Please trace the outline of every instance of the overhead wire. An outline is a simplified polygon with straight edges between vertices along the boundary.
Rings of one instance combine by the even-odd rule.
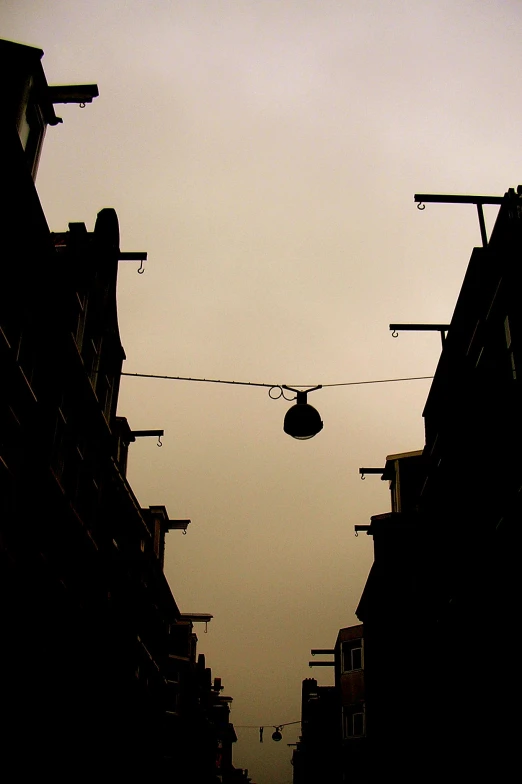
[[[234,728],[239,729],[245,728],[260,729],[260,727],[282,727],[301,723],[301,719],[297,721],[290,722],[279,724],[273,724],[269,723],[261,725],[240,725],[234,724]]]
[[[174,380],[209,383],[263,387],[272,389],[279,388],[286,388],[290,385],[274,384],[255,382],[215,379],[192,377],[188,377],[154,374],[122,372],[122,376],[158,379],[167,380]],[[307,388],[320,386],[320,388],[342,386],[362,385],[386,383],[433,379],[433,375],[425,375],[427,376],[409,377],[404,377],[381,379],[341,382],[320,385],[310,384],[293,384],[292,387],[302,387]]]

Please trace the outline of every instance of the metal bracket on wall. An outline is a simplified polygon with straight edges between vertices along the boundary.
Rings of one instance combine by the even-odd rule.
[[[361,480],[364,480],[366,475],[371,474],[381,475],[385,472],[385,468],[365,467],[359,467],[359,473],[361,477]]]
[[[332,655],[336,654],[334,649],[311,649],[311,655],[314,656],[318,654],[328,654]]]
[[[131,435],[134,439],[140,437],[157,437],[158,439],[157,446],[160,447],[162,446],[161,438],[164,434],[164,430],[137,430],[135,431],[131,431]]]
[[[310,668],[315,667],[333,667],[335,664],[335,662],[319,661],[315,662],[310,660],[308,664]]]
[[[414,199],[419,210],[425,209],[425,203],[455,203],[476,204],[483,247],[487,247],[488,241],[483,211],[483,204],[501,205],[504,197],[490,196],[460,195],[436,194],[415,194]]]
[[[392,332],[392,337],[397,338],[399,331],[439,331],[443,348],[444,346],[446,335],[450,325],[446,324],[425,324],[421,323],[419,324],[390,324],[389,328]]]
[[[142,251],[140,252],[120,252],[118,258],[119,261],[140,261],[140,266],[137,271],[139,274],[143,274],[145,270],[143,266],[144,262],[147,261],[147,252]]]
[[[185,519],[181,520],[169,520],[167,524],[167,530],[182,530],[184,536],[185,534],[186,536],[188,524],[192,523],[190,519]]]
[[[80,105],[83,109],[86,103],[92,103],[93,98],[100,96],[97,84],[85,84],[83,85],[49,85],[47,89],[47,93],[50,100],[53,104],[62,104],[75,103]]]
[[[208,628],[208,624],[212,619],[214,615],[203,613],[181,613],[180,617],[182,621],[189,621],[192,623],[200,622],[205,624],[205,633],[207,633]]]

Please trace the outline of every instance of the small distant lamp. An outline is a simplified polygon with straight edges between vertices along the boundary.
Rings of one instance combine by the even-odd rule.
[[[275,730],[272,735],[272,740],[273,740],[277,742],[281,741],[282,739],[281,727],[276,727]]]
[[[301,440],[306,440],[313,437],[323,429],[323,423],[319,413],[314,407],[307,403],[307,393],[313,391],[322,387],[320,386],[315,387],[306,391],[300,391],[286,386],[283,388],[296,392],[296,403],[286,413],[283,426],[284,432],[296,439]]]

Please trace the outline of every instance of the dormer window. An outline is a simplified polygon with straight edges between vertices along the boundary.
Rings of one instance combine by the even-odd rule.
[[[84,105],[98,95],[97,85],[73,85],[49,87],[40,61],[43,55],[43,50],[9,41],[0,40],[0,72],[11,75],[2,92],[2,104],[3,115],[16,127],[33,179],[36,175],[40,154],[47,125],[56,125],[62,121],[56,115],[54,109],[55,103],[77,103]]]
[[[18,127],[18,133],[30,167],[33,180],[36,176],[41,150],[45,134],[46,125],[41,106],[34,99],[31,91],[29,95],[29,99],[21,114]]]
[[[363,643],[362,639],[352,640],[342,643],[342,672],[348,672],[363,669]]]

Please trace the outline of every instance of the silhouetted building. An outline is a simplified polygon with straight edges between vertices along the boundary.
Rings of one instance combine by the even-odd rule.
[[[211,670],[205,666],[205,656],[201,654],[195,659],[196,652],[194,635],[190,634],[188,650],[177,648],[178,654],[170,656],[169,683],[172,689],[169,707],[170,729],[173,740],[171,747],[173,766],[179,777],[175,781],[220,784],[241,780],[242,770],[234,768],[232,748],[237,739],[233,725],[230,721],[230,705],[232,698],[222,694],[221,678],[212,678]],[[175,629],[179,634],[182,629],[182,624]],[[187,626],[188,633],[192,627],[190,621]]]
[[[335,646],[335,685],[340,697],[341,722],[340,783],[345,784],[362,784],[367,781],[366,701],[364,628],[362,624],[340,629]]]
[[[431,734],[425,721],[421,719],[428,705],[432,714],[433,706],[428,684],[433,682],[433,673],[428,677],[428,653],[433,643],[433,627],[431,607],[428,602],[431,586],[431,555],[424,553],[423,531],[419,523],[417,504],[424,476],[422,451],[388,456],[382,478],[390,481],[392,512],[372,516],[370,526],[356,526],[374,537],[374,560],[356,614],[364,624],[367,751],[367,773],[369,780],[377,782],[392,771],[394,777],[410,781],[410,777],[421,776],[418,767],[425,753],[426,742],[431,743]]]
[[[362,625],[340,628],[334,649],[313,649],[311,654],[333,655],[333,660],[314,660],[309,662],[310,667],[333,667],[335,681],[333,686],[318,686],[316,679],[304,679],[302,686],[302,712],[301,717],[302,733],[293,756],[294,774],[294,784],[310,784],[323,781],[342,784],[362,784],[366,779],[365,679],[364,672],[364,634]]]
[[[519,676],[518,608],[520,596],[520,570],[517,562],[521,507],[521,472],[522,398],[520,389],[522,213],[521,188],[505,195],[488,245],[473,250],[424,411],[426,443],[422,454],[400,455],[388,460],[385,475],[395,484],[412,467],[408,497],[392,504],[392,513],[372,517],[368,532],[374,536],[375,560],[357,612],[366,629],[367,725],[376,782],[386,775],[408,781],[501,781],[517,768],[518,722],[511,709],[520,693]],[[484,655],[486,649],[495,651],[494,661]]]
[[[81,223],[71,223],[67,232],[50,233],[33,182],[46,125],[57,123],[54,102],[89,101],[98,93],[95,85],[48,88],[40,61],[42,51],[0,40],[1,93],[0,150],[4,198],[1,220],[3,273],[0,291],[0,506],[2,629],[0,680],[1,749],[4,769],[21,781],[36,776],[73,782],[96,775],[121,781],[146,774],[153,781],[212,782],[231,766],[232,725],[228,722],[228,699],[210,686],[204,665],[196,663],[195,617],[181,614],[163,573],[165,534],[173,528],[186,528],[189,521],[171,521],[164,506],[141,508],[126,479],[127,448],[136,435],[116,410],[124,352],[119,337],[116,303],[116,282],[120,250],[118,219],[113,209],[101,210],[92,233]],[[221,747],[221,769],[216,759]]]
[[[338,691],[335,686],[318,686],[316,679],[308,678],[302,682],[301,734],[292,758],[294,784],[317,784],[321,782],[337,781],[339,766],[340,715]]]

